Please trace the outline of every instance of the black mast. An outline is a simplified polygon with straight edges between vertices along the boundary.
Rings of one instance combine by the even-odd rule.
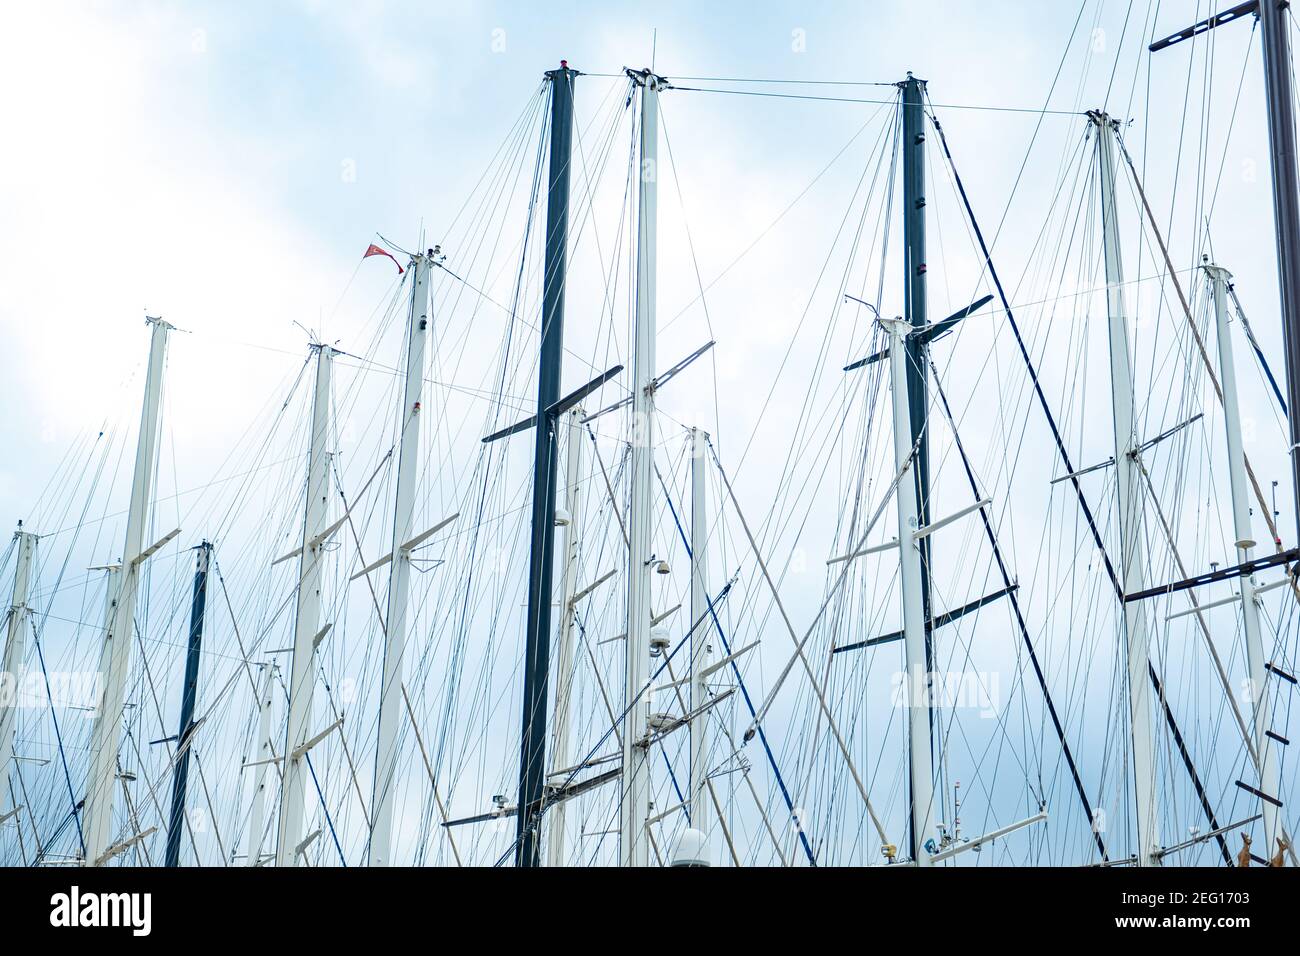
[[[927,325],[927,316],[924,118],[923,95],[926,82],[909,75],[901,85],[903,93],[903,163],[905,274],[905,317],[914,330]],[[928,405],[927,363],[924,355],[926,343],[921,336],[909,336],[908,341],[907,380],[911,413],[912,442],[921,439],[916,454],[916,474],[919,524],[924,527],[930,523],[929,434],[924,434]],[[929,537],[921,539],[923,606],[927,622],[931,616]],[[926,643],[927,670],[931,670],[932,656],[930,633],[927,626]]]
[[[176,739],[178,752],[174,770],[172,804],[167,833],[165,867],[179,867],[180,842],[185,811],[190,739],[194,729],[193,718],[196,701],[198,676],[205,610],[207,579],[212,545],[204,540],[197,548],[196,570],[193,583],[191,616],[179,731]]]
[[[902,127],[905,318],[915,331],[927,325],[925,157],[924,106],[925,81],[916,79],[909,71],[906,81],[901,82],[903,119]],[[919,524],[922,528],[930,523],[929,435],[926,429],[928,398],[926,343],[924,336],[912,335],[907,338],[907,386],[911,417],[911,438],[916,449],[915,474]],[[933,672],[932,627],[930,572],[930,540],[928,536],[920,540],[922,601],[925,626],[925,658],[927,676]],[[911,838],[912,859],[916,859],[928,835],[912,833]],[[927,699],[927,718],[933,731],[933,712]]]
[[[559,69],[546,72],[551,85],[550,139],[542,325],[539,367],[528,607],[525,652],[516,864],[525,868],[539,865],[540,840],[537,826],[544,790],[554,539],[557,417],[545,413],[560,400],[572,125],[573,81],[577,74],[562,61]]]

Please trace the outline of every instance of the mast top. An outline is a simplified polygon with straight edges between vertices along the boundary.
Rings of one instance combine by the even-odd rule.
[[[1119,120],[1112,117],[1102,109],[1094,109],[1086,112],[1086,116],[1096,125],[1100,128],[1108,125],[1112,129],[1118,130],[1121,124]]]
[[[309,354],[314,353],[327,353],[332,356],[346,354],[332,345],[313,340],[309,342]]]
[[[651,82],[653,87],[660,90],[672,88],[671,82],[665,77],[654,73],[652,68],[647,67],[640,70],[625,67],[624,71],[626,75],[639,85],[643,86]]]
[[[1226,282],[1230,282],[1232,278],[1231,273],[1227,269],[1216,263],[1207,254],[1203,254],[1201,268],[1212,278],[1221,278]]]

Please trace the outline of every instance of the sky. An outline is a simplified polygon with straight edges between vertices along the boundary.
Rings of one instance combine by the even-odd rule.
[[[840,239],[899,78],[925,77],[970,198],[1031,339],[1081,465],[1104,458],[1109,425],[1103,327],[1083,331],[1039,302],[1095,278],[1095,262],[1067,279],[1050,261],[1055,209],[1087,125],[1080,112],[1102,105],[1119,119],[1178,268],[1186,271],[1211,246],[1233,272],[1259,341],[1282,373],[1258,36],[1238,23],[1196,46],[1147,58],[1144,43],[1206,15],[1205,3],[1086,3],[590,4],[465,3],[45,4],[15,7],[0,43],[7,148],[0,152],[0,397],[12,411],[0,421],[0,514],[44,533],[69,523],[60,485],[69,452],[103,429],[125,444],[135,426],[147,339],[143,316],[162,315],[177,328],[169,350],[160,498],[203,488],[265,435],[306,356],[307,331],[396,370],[401,334],[388,306],[398,287],[390,262],[359,257],[381,235],[397,249],[439,244],[450,268],[478,278],[483,301],[438,278],[434,307],[446,307],[431,375],[440,424],[432,426],[421,515],[429,526],[464,503],[477,442],[518,260],[519,211],[494,242],[465,224],[486,195],[481,179],[561,58],[578,70],[576,118],[593,151],[623,92],[622,68],[651,66],[677,86],[661,98],[672,173],[660,192],[660,367],[715,339],[714,354],[662,396],[665,417],[711,430],[745,507],[764,517],[760,538],[793,576],[787,600],[797,621],[812,620],[825,582],[797,570],[799,554],[818,566],[838,534],[849,470],[829,484],[804,523],[768,519],[768,510],[814,469],[786,471],[813,423],[799,413],[807,394],[826,400],[839,384],[807,384],[817,364],[836,368],[865,353],[871,323],[846,315],[835,285],[873,291],[877,274]],[[1021,575],[1041,582],[1054,572],[1043,530],[1074,518],[1067,501],[1045,486],[1060,470],[1039,420],[1016,433],[1031,407],[1002,323],[969,333],[949,358],[963,431],[989,484],[1002,492],[999,514]],[[626,301],[600,314],[617,239],[625,116],[612,139],[611,177],[590,198],[570,282],[568,387],[629,356]],[[989,288],[949,184],[935,180],[931,293],[933,318],[961,308]],[[296,528],[267,501],[231,520],[222,490],[175,511],[176,523],[208,522],[259,559],[289,549]],[[1265,487],[1277,479],[1284,528],[1294,524],[1285,455],[1267,393],[1255,372],[1242,376],[1248,445]],[[364,481],[383,452],[387,391],[354,386],[343,368],[340,387],[356,405],[339,438],[352,488]],[[1140,413],[1149,435],[1178,423],[1185,381],[1164,337],[1138,334],[1137,367],[1150,372]],[[1187,528],[1198,557],[1223,561],[1224,543],[1197,530],[1216,509],[1223,476],[1194,486],[1174,525]],[[1173,320],[1171,288],[1133,287],[1134,312],[1158,332]],[[764,599],[765,645],[754,680],[765,687],[790,653]],[[535,363],[521,361],[502,391],[502,417],[529,409]],[[1130,277],[1161,273],[1150,238],[1125,246]],[[260,495],[291,487],[302,440],[273,432],[289,464]],[[113,560],[121,527],[106,518],[84,562]],[[100,506],[106,515],[125,506],[129,451]],[[519,496],[526,464],[515,449],[498,505]],[[901,312],[901,284],[887,266],[882,306]],[[1138,208],[1130,194],[1121,220],[1135,235]],[[485,799],[487,782],[459,803],[467,814]],[[179,547],[215,530],[187,527]],[[1041,621],[1057,613],[1040,592]],[[1016,443],[1017,467],[999,466]],[[761,594],[750,567],[746,594]]]
[[[38,409],[38,428],[6,426],[5,439],[19,461],[46,461],[25,480],[6,470],[17,503],[28,497],[59,441],[84,420],[85,398],[110,393],[142,352],[138,322],[147,309],[210,341],[228,382],[275,373],[245,343],[294,351],[302,345],[298,323],[316,328],[343,307],[360,308],[387,277],[367,268],[349,289],[358,251],[378,232],[395,238],[430,233],[456,209],[544,71],[564,56],[578,69],[609,73],[655,60],[664,75],[894,80],[910,69],[929,80],[933,101],[1034,108],[1042,104],[1078,11],[1068,4],[834,4],[812,9],[766,4],[736,8],[665,4],[654,9],[471,4],[425,9],[417,5],[288,3],[256,8],[213,4],[47,5],[18,13],[5,41],[5,81],[24,93],[7,107],[6,125],[22,148],[5,150],[3,335],[18,361],[8,381]],[[689,197],[705,274],[715,274],[760,231],[835,147],[856,107],[706,99],[665,110],[665,123],[702,120],[709,125],[709,163],[689,161]],[[986,220],[1000,217],[1033,129],[1033,115],[954,110],[948,126],[962,153],[969,190]],[[1242,212],[1267,214],[1256,69],[1248,71],[1230,173],[1253,163],[1256,186]],[[1124,22],[1121,5],[1087,7],[1075,42],[1105,51]],[[185,397],[208,425],[243,419],[229,389],[207,388]],[[1152,79],[1171,96],[1138,120],[1160,122],[1177,112],[1183,64],[1171,62]],[[797,252],[783,233],[759,251],[783,272],[800,273]],[[1068,74],[1053,95],[1068,107],[1107,71],[1098,66],[1083,83]],[[1265,242],[1239,270],[1268,282],[1271,251]],[[1231,90],[1237,60],[1225,54],[1216,81]],[[1051,119],[1041,136],[1059,144],[1069,120]],[[743,271],[716,293],[743,292]],[[774,292],[797,302],[804,281]],[[1170,9],[1159,12],[1162,24],[1179,20]],[[1275,323],[1260,322],[1261,335],[1272,336]],[[939,15],[944,29],[925,29]]]

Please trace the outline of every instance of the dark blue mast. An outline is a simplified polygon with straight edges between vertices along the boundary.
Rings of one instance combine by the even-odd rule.
[[[550,135],[542,323],[539,366],[528,608],[526,629],[516,865],[523,867],[539,866],[540,837],[538,827],[544,790],[555,521],[555,488],[557,469],[556,415],[546,413],[560,400],[562,361],[573,100],[573,81],[577,74],[562,61],[559,69],[546,73],[551,86]]]
[[[904,229],[904,317],[915,332],[927,326],[925,147],[924,81],[909,75],[900,85],[902,92],[903,225]],[[907,337],[907,384],[911,418],[911,435],[915,449],[915,474],[918,508],[918,524],[922,528],[930,524],[930,481],[929,436],[926,424],[928,409],[927,350],[928,342],[925,336],[913,334]],[[925,625],[926,688],[931,684],[928,675],[933,673],[930,537],[920,539],[922,603]],[[912,834],[911,839],[912,859],[916,858],[929,834]],[[931,726],[931,744],[933,748],[933,712],[928,701],[926,713]]]
[[[172,804],[167,833],[165,867],[179,867],[180,843],[184,820],[191,736],[194,730],[193,718],[196,701],[198,676],[205,610],[207,581],[212,545],[204,540],[197,548],[196,570],[193,583],[191,616],[179,731],[176,739],[178,753],[174,770]]]

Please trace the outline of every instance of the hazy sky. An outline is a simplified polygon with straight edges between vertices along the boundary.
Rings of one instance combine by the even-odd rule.
[[[247,408],[284,369],[234,341],[299,351],[303,325],[370,308],[386,286],[383,269],[364,269],[340,305],[359,252],[378,230],[400,242],[424,227],[432,239],[464,198],[541,78],[562,56],[582,71],[610,73],[651,61],[667,76],[758,77],[893,81],[910,69],[929,79],[935,104],[1041,107],[1080,10],[1071,3],[721,5],[458,4],[45,4],[17,9],[3,39],[3,81],[17,93],[6,106],[0,320],[11,365],[3,387],[24,399],[28,414],[7,417],[0,434],[10,451],[0,486],[15,516],[48,474],[60,443],[143,357],[139,320],[146,308],[195,333],[208,367],[225,385],[180,373],[194,388],[173,391],[202,428],[247,420]],[[704,279],[710,282],[820,170],[872,107],[680,94],[665,99],[665,124],[678,135],[686,197]],[[1051,105],[1065,110],[1094,106],[1112,86],[1113,109],[1144,123],[1167,129],[1183,111],[1187,66],[1182,51],[1155,65],[1149,110],[1144,68],[1129,110],[1139,34],[1153,13],[1137,5],[1088,3]],[[1215,222],[1221,245],[1249,236],[1251,253],[1232,263],[1261,309],[1270,308],[1271,246],[1255,227],[1268,212],[1258,59],[1247,72],[1227,169],[1230,187],[1253,157],[1256,185]],[[943,114],[977,208],[992,231],[1010,194],[1037,118],[1032,114],[952,110]],[[765,259],[765,302],[802,303],[823,249],[797,241],[797,219],[750,255]],[[1056,161],[1028,168],[1002,249],[1010,272],[1025,258],[1015,244],[1041,224],[1035,216]],[[1247,24],[1222,36],[1212,82],[1230,111]],[[1047,118],[1034,155],[1054,158],[1077,136],[1082,119]],[[720,322],[740,311],[750,276],[742,268],[713,290]],[[665,267],[664,307],[688,300],[696,284]],[[1161,4],[1157,32],[1198,16],[1197,3]],[[591,78],[578,84],[579,116],[607,92],[609,80]],[[743,340],[724,354],[749,369],[768,356],[739,354]],[[1167,208],[1169,185],[1152,187],[1154,205]],[[1112,80],[1113,53],[1126,29],[1125,52]],[[1275,342],[1275,323],[1260,318],[1260,335]],[[746,320],[783,325],[780,316],[757,315]],[[192,361],[178,342],[171,361]]]
[[[146,342],[143,315],[162,315],[184,332],[171,337],[161,495],[202,487],[279,400],[305,358],[305,325],[350,350],[368,348],[394,279],[391,263],[358,258],[378,232],[414,249],[422,232],[456,268],[470,260],[472,238],[455,231],[459,212],[549,69],[564,57],[577,70],[577,122],[589,133],[623,93],[622,69],[650,65],[680,86],[857,100],[834,102],[674,90],[662,97],[674,173],[661,190],[660,366],[715,338],[712,363],[683,376],[662,399],[666,415],[713,429],[755,514],[767,512],[814,366],[838,369],[867,339],[867,325],[841,330],[829,355],[820,352],[821,329],[839,321],[838,274],[846,263],[835,237],[889,110],[889,86],[750,84],[750,79],[893,83],[910,71],[924,78],[1012,297],[1042,351],[1048,394],[1077,413],[1064,419],[1085,465],[1109,454],[1104,345],[1093,345],[1087,375],[1073,376],[1075,352],[1045,346],[1053,333],[1035,299],[1061,290],[1044,283],[1042,230],[1086,127],[1081,111],[1103,105],[1119,119],[1179,269],[1188,269],[1205,246],[1204,220],[1278,375],[1282,373],[1258,43],[1246,62],[1250,23],[1234,24],[1194,48],[1147,58],[1146,42],[1207,15],[1207,3],[1018,2],[656,4],[526,3],[25,4],[10,9],[0,45],[6,147],[0,153],[0,399],[10,411],[0,419],[0,519],[59,523],[57,510],[35,508],[72,443],[107,423],[134,429]],[[1012,501],[998,386],[1024,382],[1003,332],[976,329],[944,356],[977,459],[1000,494],[1008,541],[1026,578],[1040,572],[1040,532],[1069,506],[1043,489],[1060,468],[1023,389],[1007,416],[1033,419],[1019,476],[1035,490]],[[619,208],[601,198],[571,279],[570,343],[593,363],[629,360],[626,327],[601,330],[600,285]],[[949,184],[935,179],[931,282],[932,318],[964,306],[987,288]],[[426,509],[430,525],[462,500],[484,410],[480,394],[434,392],[454,425],[436,446]],[[500,311],[457,305],[448,312],[458,357],[435,359],[434,377],[463,389],[484,389],[504,323]],[[1269,400],[1253,371],[1242,375],[1261,481],[1280,480],[1284,528],[1291,526],[1286,460]],[[840,501],[823,500],[809,537],[782,534],[776,554],[808,549],[815,567],[830,553]],[[507,235],[483,280],[498,303],[509,295],[518,235]],[[1147,387],[1139,409],[1150,434],[1177,422],[1164,385]],[[809,620],[823,585],[820,569],[786,596],[797,619]],[[784,665],[789,643],[777,632],[752,667],[769,678]],[[1153,248],[1133,240],[1125,249],[1131,277],[1158,274]],[[529,360],[503,391],[526,409],[534,384]],[[1155,381],[1165,339],[1137,346]],[[398,341],[389,333],[373,358],[396,367]],[[110,560],[120,548],[116,529],[87,557]],[[881,302],[901,312],[901,284],[891,273]],[[611,160],[616,184],[629,129],[623,120]],[[1134,311],[1155,311],[1160,300],[1140,286]],[[570,360],[564,381],[577,386],[590,370]],[[113,500],[124,508],[127,469],[122,466]],[[1199,551],[1222,556],[1222,543],[1196,538]],[[467,791],[459,809],[472,813],[483,795]],[[349,471],[355,488],[374,459]]]

